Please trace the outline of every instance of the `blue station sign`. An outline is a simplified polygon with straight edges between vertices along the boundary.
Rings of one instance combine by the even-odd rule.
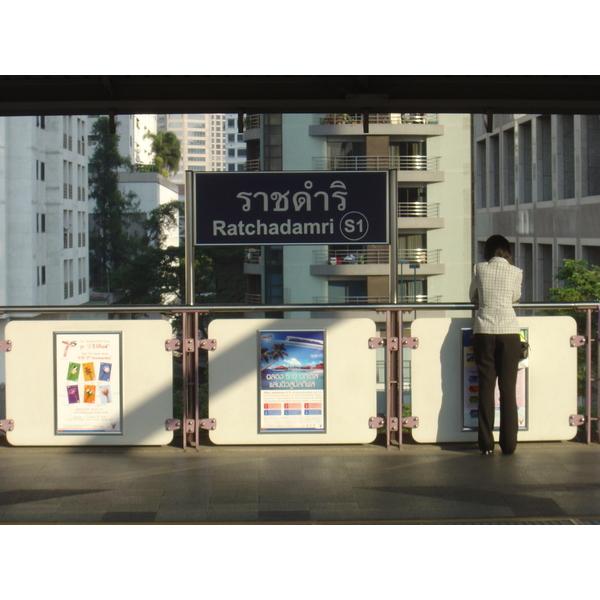
[[[388,244],[388,173],[384,171],[320,172],[301,172],[195,173],[195,245],[297,245],[320,244]]]

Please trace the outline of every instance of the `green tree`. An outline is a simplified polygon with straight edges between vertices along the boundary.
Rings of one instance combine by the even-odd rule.
[[[181,144],[179,139],[172,131],[160,131],[155,134],[149,132],[144,136],[152,140],[151,149],[154,155],[154,163],[157,168],[159,173],[165,177],[178,172],[181,155]]]
[[[549,300],[557,302],[596,302],[600,301],[600,266],[594,264],[588,269],[588,263],[583,260],[576,261],[567,259],[564,262],[563,266],[557,269],[555,279],[563,284],[559,287],[549,289]]]
[[[548,296],[550,300],[556,302],[600,302],[600,266],[592,265],[588,268],[588,261],[581,260],[577,261],[566,259],[562,267],[558,268],[555,279],[561,283],[560,287],[550,288]],[[577,329],[580,334],[586,332],[586,322],[587,318],[586,311],[578,310],[557,310],[545,312],[547,314],[572,316],[577,323]],[[586,392],[586,378],[585,357],[586,349],[582,346],[578,351],[578,394],[583,397]],[[593,344],[592,349],[592,377],[596,379],[597,363],[597,344]],[[592,331],[597,331],[598,311],[592,311]]]
[[[90,224],[90,278],[92,287],[104,287],[108,285],[108,271],[119,269],[126,264],[132,247],[132,240],[128,232],[131,225],[136,219],[137,204],[134,193],[123,194],[119,187],[119,170],[124,168],[132,169],[128,159],[121,156],[118,151],[119,134],[111,134],[109,130],[109,121],[107,117],[99,117],[92,127],[91,134],[96,140],[97,144],[89,162],[89,196],[95,200],[95,207],[92,213],[93,218]]]

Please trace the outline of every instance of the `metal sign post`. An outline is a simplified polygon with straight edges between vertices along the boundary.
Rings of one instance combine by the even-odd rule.
[[[195,289],[194,256],[194,205],[195,189],[193,172],[189,170],[185,172],[185,203],[184,210],[185,236],[184,240],[185,246],[185,284],[184,303],[189,306],[194,305]]]

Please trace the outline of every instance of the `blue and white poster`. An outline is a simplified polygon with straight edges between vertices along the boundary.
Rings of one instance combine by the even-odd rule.
[[[259,433],[296,432],[326,432],[325,380],[325,357],[324,352],[325,332],[321,330],[260,330],[259,335]]]

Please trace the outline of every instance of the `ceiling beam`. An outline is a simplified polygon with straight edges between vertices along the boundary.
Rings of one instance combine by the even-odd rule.
[[[83,114],[237,113],[291,113],[354,112],[358,113],[423,112],[497,114],[509,113],[600,114],[600,76],[453,76],[353,75],[313,76],[309,75],[271,76],[163,76],[85,75],[81,76],[0,76],[0,116]]]

